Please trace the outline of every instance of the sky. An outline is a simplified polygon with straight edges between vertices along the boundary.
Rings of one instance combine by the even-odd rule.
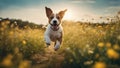
[[[119,10],[120,12],[120,0],[0,0],[0,17],[6,18],[10,18],[10,19],[14,18],[17,19],[21,19],[25,21],[28,21],[33,22],[37,24],[47,24],[48,22],[48,18],[46,16],[45,10],[45,6],[46,6],[52,9],[54,13],[57,13],[62,10],[67,9],[67,12],[66,12],[64,17],[63,20],[67,20],[80,21],[84,21],[88,20],[90,21],[97,22],[99,17],[104,16],[112,16],[116,15]],[[91,20],[93,18],[96,20]]]

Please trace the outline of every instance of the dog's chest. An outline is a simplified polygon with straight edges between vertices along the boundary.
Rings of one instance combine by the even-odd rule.
[[[62,34],[63,33],[58,31],[54,31],[50,33],[50,37],[52,41],[54,41],[60,38],[61,38]]]

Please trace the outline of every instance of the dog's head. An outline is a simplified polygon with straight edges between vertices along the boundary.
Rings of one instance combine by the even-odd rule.
[[[50,8],[46,7],[45,6],[46,12],[46,16],[47,16],[49,20],[49,23],[52,27],[52,29],[57,30],[59,25],[61,24],[61,21],[64,15],[67,10],[66,8],[65,10],[58,12],[60,13],[54,14],[53,12]]]

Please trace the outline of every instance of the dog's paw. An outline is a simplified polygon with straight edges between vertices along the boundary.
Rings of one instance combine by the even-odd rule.
[[[48,45],[50,45],[50,43],[45,43]]]
[[[50,43],[46,43],[47,47],[51,46],[50,45]]]
[[[54,51],[56,51],[61,47],[57,48],[54,48]]]
[[[57,51],[60,47],[60,45],[55,45],[54,50]]]
[[[50,45],[51,44],[51,40],[50,39],[46,39],[45,41],[47,45]]]

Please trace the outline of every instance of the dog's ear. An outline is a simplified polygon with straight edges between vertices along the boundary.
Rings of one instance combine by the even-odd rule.
[[[49,18],[52,13],[53,15],[53,12],[50,8],[46,7],[45,8],[47,17]]]
[[[64,10],[59,12],[58,14],[61,18],[62,19],[64,15],[67,10],[67,9]]]

